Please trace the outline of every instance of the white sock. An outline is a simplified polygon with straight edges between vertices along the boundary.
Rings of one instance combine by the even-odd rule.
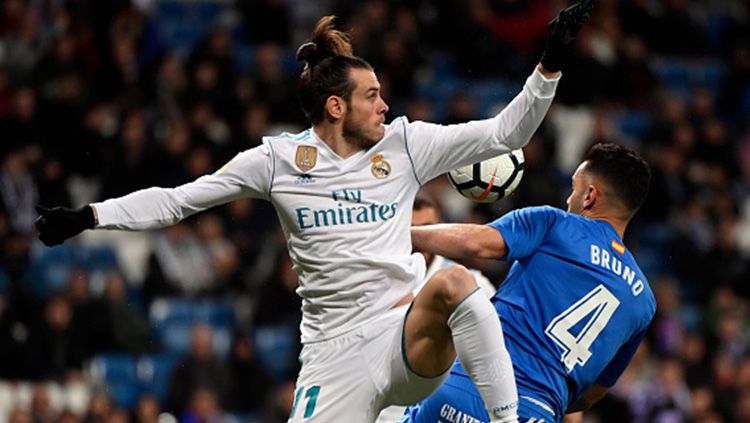
[[[474,382],[483,399],[492,423],[517,422],[518,397],[516,387],[511,359],[505,347],[500,320],[490,302],[477,289],[458,305],[448,319],[448,324],[451,329],[455,349],[463,367]]]

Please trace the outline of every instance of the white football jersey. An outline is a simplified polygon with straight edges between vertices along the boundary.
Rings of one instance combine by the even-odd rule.
[[[413,289],[426,273],[422,254],[411,254],[410,226],[413,202],[420,185],[454,168],[489,158],[524,146],[539,126],[551,103],[558,80],[547,80],[536,70],[528,79],[522,91],[500,114],[490,119],[446,126],[398,118],[386,126],[384,138],[374,146],[344,159],[335,153],[310,129],[296,135],[286,134],[265,138],[261,146],[242,152],[217,172],[173,189],[149,188],[115,199],[93,204],[98,216],[97,228],[138,230],[167,226],[201,210],[242,197],[265,199],[274,205],[286,237],[290,255],[299,278],[298,294],[303,298],[301,331],[303,343],[325,340],[351,330],[390,308]]]

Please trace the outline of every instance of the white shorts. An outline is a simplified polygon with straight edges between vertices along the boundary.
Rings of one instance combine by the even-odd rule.
[[[354,330],[333,339],[304,345],[300,356],[302,367],[296,383],[294,407],[288,422],[373,423],[383,407],[391,405],[409,405],[422,400],[436,390],[449,375],[450,371],[433,378],[425,378],[414,373],[406,363],[403,342],[404,326],[409,307],[405,305],[389,311]]]

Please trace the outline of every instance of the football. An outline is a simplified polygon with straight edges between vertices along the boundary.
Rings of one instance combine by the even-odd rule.
[[[487,203],[493,202],[508,196],[514,191],[521,181],[524,169],[524,156],[522,150],[518,149],[477,163],[452,170],[447,175],[451,183],[460,194],[473,201]]]

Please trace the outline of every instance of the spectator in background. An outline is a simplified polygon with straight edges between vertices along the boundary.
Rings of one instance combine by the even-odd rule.
[[[189,406],[187,410],[179,419],[179,423],[221,423],[223,420],[223,412],[216,392],[209,389],[201,388],[194,390],[190,398]]]
[[[172,119],[167,121],[166,126],[166,133],[161,142],[158,161],[160,165],[157,170],[156,178],[161,181],[167,186],[177,186],[189,181],[187,166],[187,158],[193,146],[190,130],[186,121],[179,119]]]
[[[170,380],[168,391],[168,399],[169,409],[180,415],[188,410],[194,402],[201,407],[212,401],[221,403],[217,406],[223,409],[225,403],[229,401],[231,379],[224,362],[215,355],[213,344],[213,335],[211,327],[205,324],[200,323],[193,326],[191,333],[191,342],[189,350],[175,368]]]
[[[270,400],[268,401],[264,411],[260,420],[264,423],[282,423],[287,422],[288,418],[291,413],[294,402],[295,390],[295,386],[293,381],[286,381],[277,385],[274,389]]]
[[[97,314],[106,326],[107,343],[105,351],[115,352],[120,351],[132,354],[141,354],[151,350],[151,343],[150,328],[144,312],[139,305],[128,298],[127,286],[121,274],[111,271],[106,277],[103,297],[98,303],[99,310]]]
[[[292,324],[296,325],[301,318],[301,300],[295,293],[298,286],[298,277],[292,267],[292,262],[287,252],[279,249],[275,262],[276,266],[270,278],[261,288],[258,294],[259,302],[254,319],[254,326],[262,326]]]
[[[227,153],[254,146],[281,119],[302,125],[302,117],[290,118],[279,104],[297,105],[292,84],[269,94],[274,80],[283,81],[294,73],[284,59],[320,16],[333,11],[346,21],[358,51],[373,59],[392,101],[391,117],[405,104],[410,120],[432,121],[445,115],[446,104],[425,99],[445,89],[464,93],[490,72],[509,77],[533,55],[544,10],[550,17],[556,1],[483,0],[464,2],[435,2],[262,0],[221,4],[219,36],[212,36],[199,6],[195,2],[87,1],[83,2],[0,0],[0,168],[23,155],[24,183],[13,189],[23,197],[35,193],[40,203],[78,205],[113,187],[115,179],[142,178],[151,161],[156,180],[172,187],[227,160]],[[666,340],[677,353],[692,395],[694,421],[740,421],[746,417],[746,389],[740,381],[747,348],[747,309],[750,305],[748,246],[737,240],[748,235],[750,165],[750,132],[746,121],[750,107],[750,57],[747,2],[621,0],[599,2],[595,16],[579,37],[578,56],[561,83],[558,98],[582,111],[597,110],[599,128],[611,127],[618,135],[618,115],[635,113],[648,125],[643,134],[624,141],[643,147],[653,166],[652,193],[632,231],[636,257],[670,257],[651,264],[672,281],[679,298],[664,327],[681,326],[685,332],[681,348],[671,333],[647,352],[646,369],[633,377],[645,386],[654,383],[648,369],[659,369]],[[0,317],[0,357],[0,376],[21,380],[37,377],[28,352],[29,342],[38,343],[45,299],[30,290],[36,257],[57,251],[41,250],[31,242],[32,231],[16,230],[16,206],[0,205],[0,280],[6,279],[5,306]],[[228,237],[237,249],[240,276],[231,292],[253,304],[268,272],[260,271],[267,261],[274,265],[275,254],[264,254],[261,249],[275,250],[273,207],[266,203],[242,200],[220,209]],[[568,129],[558,134],[542,132],[526,149],[526,172],[521,187],[510,199],[480,210],[494,216],[513,206],[558,202],[566,195],[557,176],[563,169],[553,161],[556,146],[567,147]],[[141,112],[147,154],[124,154],[122,131],[131,109]],[[81,284],[75,281],[77,293],[65,293],[73,308],[70,330],[85,326],[78,302]],[[613,405],[608,413],[592,410],[589,419],[609,422],[633,420]],[[200,62],[220,70],[204,81],[202,89],[196,81]],[[440,201],[455,193],[442,180],[429,184]],[[235,7],[246,20],[238,27],[223,30]],[[461,214],[445,207],[447,218],[473,219],[465,201]],[[185,26],[204,40],[190,47]],[[0,187],[0,203],[16,194],[5,185]],[[166,4],[182,9],[165,16],[159,9]],[[240,67],[233,59],[238,52],[248,52]],[[18,409],[9,419],[30,420]],[[94,319],[88,322],[103,326],[110,318]],[[407,98],[410,82],[419,97]],[[258,57],[270,77],[260,76]],[[196,103],[199,90],[201,95],[215,100]],[[475,108],[470,114],[472,119],[487,111]],[[586,134],[580,145],[587,146],[593,138]],[[549,117],[562,116],[559,106]],[[227,139],[227,148],[213,141]]]
[[[70,274],[65,292],[65,296],[70,305],[72,313],[71,327],[76,328],[77,340],[84,359],[88,359],[94,354],[107,350],[107,338],[111,335],[104,316],[100,314],[95,302],[90,298],[88,273],[82,269],[75,269]]]
[[[234,334],[230,351],[229,366],[232,377],[232,386],[230,391],[233,399],[229,409],[236,412],[247,413],[259,413],[267,403],[271,389],[272,381],[264,365],[257,357],[254,344],[249,337],[239,332]]]
[[[69,410],[63,410],[58,416],[56,420],[55,419],[55,423],[79,423],[82,421],[81,420],[76,414]]]
[[[237,249],[227,236],[223,223],[217,213],[208,213],[200,217],[197,223],[196,228],[197,235],[210,256],[212,266],[216,276],[215,286],[213,290],[213,294],[224,293],[229,286],[238,286],[238,280],[239,263],[240,259]]]
[[[216,276],[209,252],[196,236],[188,223],[180,223],[157,233],[154,237],[154,251],[149,261],[149,272],[144,282],[143,293],[145,299],[149,304],[156,296],[185,296],[194,297],[210,291],[215,287]]]
[[[256,45],[266,43],[272,43],[280,45],[288,45],[291,40],[291,36],[290,31],[292,26],[290,6],[287,1],[277,0],[258,0],[256,1],[239,3],[238,7],[242,15],[245,22],[244,28],[248,31],[248,37],[251,44]]]
[[[114,407],[106,417],[105,423],[129,423],[130,421],[128,412],[124,409],[120,407]]]
[[[666,421],[684,421],[690,415],[691,407],[691,400],[689,391],[684,382],[684,370],[681,363],[675,359],[667,359],[661,363],[657,381],[648,389],[647,398],[647,404],[648,408],[646,420],[655,422]]]
[[[113,407],[112,403],[109,397],[105,392],[98,391],[93,393],[89,401],[89,404],[83,420],[84,423],[97,423],[104,422],[111,411]]]
[[[24,234],[30,234],[34,231],[33,224],[36,215],[34,208],[39,199],[36,184],[28,166],[28,157],[25,151],[18,149],[7,155],[2,162],[2,168],[0,168],[0,205],[3,212],[8,218],[9,225],[12,230]]]
[[[35,386],[33,390],[30,408],[33,422],[36,423],[55,423],[58,413],[53,406],[47,387],[43,383]]]
[[[31,329],[29,342],[30,362],[34,376],[38,380],[55,380],[63,382],[72,379],[80,379],[80,373],[84,354],[81,346],[79,329],[71,326],[72,312],[70,303],[64,295],[55,294],[48,299],[44,307],[44,313],[41,321]]]
[[[158,164],[155,160],[155,151],[150,141],[149,128],[145,111],[141,109],[133,109],[124,113],[121,130],[116,140],[106,153],[104,161],[104,177],[101,195],[106,196],[123,194],[152,185],[156,169]]]
[[[11,409],[7,417],[8,419],[8,423],[34,423],[30,411],[24,408],[16,406],[15,408]]]
[[[159,423],[160,407],[157,397],[153,394],[145,393],[140,396],[137,401],[133,411],[133,423]]]

